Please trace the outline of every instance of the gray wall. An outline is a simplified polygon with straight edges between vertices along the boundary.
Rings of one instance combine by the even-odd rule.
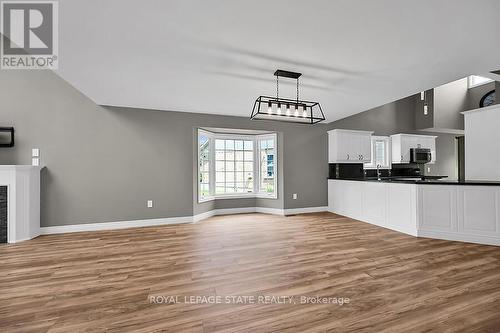
[[[495,84],[496,96],[499,95],[499,97],[496,97],[496,104],[500,104],[500,82],[498,81],[496,81]]]
[[[495,82],[491,82],[480,86],[469,89],[468,94],[468,110],[471,110],[479,108],[479,104],[481,99],[484,95],[492,90],[495,90]]]
[[[39,148],[41,152],[41,163],[46,166],[42,173],[41,225],[47,226],[166,217],[189,216],[214,208],[238,207],[255,204],[274,208],[296,208],[327,205],[327,143],[325,125],[311,126],[272,122],[252,121],[246,118],[99,106],[54,74],[46,71],[2,71],[0,78],[0,126],[14,126],[16,130],[16,147],[8,149],[0,149],[0,164],[31,164],[31,148]],[[200,126],[268,130],[279,131],[282,175],[278,200],[267,199],[218,201],[201,204],[195,202],[195,129]],[[147,199],[155,200],[155,208],[146,208]],[[292,193],[298,193],[298,200],[292,200]]]
[[[436,142],[437,162],[433,165],[428,165],[430,169],[426,174],[433,175],[446,175],[453,179],[457,177],[455,167],[456,162],[455,143],[454,144],[455,136],[450,134],[434,133],[424,132],[416,130],[416,110],[422,111],[421,109],[417,109],[417,105],[420,101],[420,95],[418,94],[354,115],[328,124],[329,129],[339,128],[342,129],[365,130],[373,130],[375,135],[389,135],[401,133],[431,135],[437,136]],[[428,97],[433,98],[428,93]]]
[[[467,110],[469,105],[468,94],[468,79],[465,78],[434,88],[434,128],[460,129],[464,129],[464,117],[460,112]]]

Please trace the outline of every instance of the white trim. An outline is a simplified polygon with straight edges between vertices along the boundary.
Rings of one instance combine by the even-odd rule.
[[[479,112],[492,111],[496,110],[496,111],[500,110],[500,104],[496,104],[486,107],[475,109],[461,112],[461,114],[466,115],[470,114],[471,113]]]
[[[192,217],[193,223],[196,223],[202,220],[215,216],[215,214],[216,210],[211,210],[209,211],[195,215]]]
[[[320,207],[311,207],[301,208],[285,209],[284,211],[284,215],[302,214],[307,213],[325,212],[328,211],[328,206],[322,206]]]
[[[124,221],[97,223],[90,223],[59,226],[44,227],[40,228],[40,234],[44,235],[51,234],[92,231],[105,230],[110,230],[128,228],[165,225],[177,224],[192,223],[194,218],[191,216],[185,216],[183,217],[161,218]]]
[[[284,209],[274,208],[260,207],[256,207],[256,212],[259,213],[269,214],[278,215],[285,215],[284,213]]]
[[[448,240],[451,241],[457,241],[473,243],[481,244],[486,245],[493,245],[500,246],[500,240],[499,238],[477,235],[466,235],[459,233],[448,232],[438,231],[440,232],[433,231],[419,230],[417,236],[420,237]]]
[[[44,227],[40,228],[40,234],[43,235],[68,233],[77,232],[82,232],[99,231],[143,227],[180,224],[195,223],[214,216],[253,213],[259,213],[277,215],[283,216],[288,215],[319,212],[328,211],[328,207],[313,207],[285,209],[262,207],[248,207],[221,209],[215,209],[192,216],[188,216],[167,218],[147,219],[111,222],[76,224],[72,225]]]
[[[491,79],[491,78],[479,75],[471,75],[467,77],[468,89],[469,89],[481,86],[495,81],[496,80]],[[486,79],[479,83],[474,83],[474,78],[477,78]]]

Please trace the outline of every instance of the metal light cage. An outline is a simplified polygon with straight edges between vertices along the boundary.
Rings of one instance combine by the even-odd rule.
[[[267,120],[282,121],[303,124],[315,124],[325,120],[325,116],[319,103],[303,100],[299,100],[299,78],[302,74],[300,73],[277,69],[274,74],[276,77],[276,97],[264,96],[259,96],[256,100],[253,107],[250,119],[255,120]],[[296,99],[279,98],[279,77],[282,77],[296,80]]]
[[[315,124],[325,120],[325,117],[320,104],[315,102],[293,99],[271,97],[269,96],[259,96],[255,101],[250,119],[257,120],[263,120],[282,121],[303,124]],[[267,113],[270,104],[273,110],[272,114]],[[281,114],[276,113],[279,104],[281,107]],[[287,107],[290,106],[290,115],[287,114]],[[304,118],[304,106],[305,108],[306,115]],[[298,110],[298,115],[294,112]]]

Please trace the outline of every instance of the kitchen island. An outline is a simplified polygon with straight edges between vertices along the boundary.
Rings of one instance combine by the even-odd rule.
[[[414,236],[470,242],[483,244],[500,245],[500,182],[484,181],[420,180],[374,179],[328,179],[328,207],[331,212]]]

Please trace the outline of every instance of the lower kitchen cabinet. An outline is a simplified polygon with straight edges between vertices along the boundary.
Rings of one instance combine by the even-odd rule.
[[[500,186],[434,185],[427,184],[423,185],[366,181],[328,180],[328,195],[329,211],[355,219],[415,236],[480,243],[483,244],[500,245]]]
[[[334,180],[329,180],[328,194],[329,196],[329,209],[331,212],[398,231],[412,235],[416,235],[416,222],[415,203],[416,191],[413,184],[394,184],[358,181]]]

